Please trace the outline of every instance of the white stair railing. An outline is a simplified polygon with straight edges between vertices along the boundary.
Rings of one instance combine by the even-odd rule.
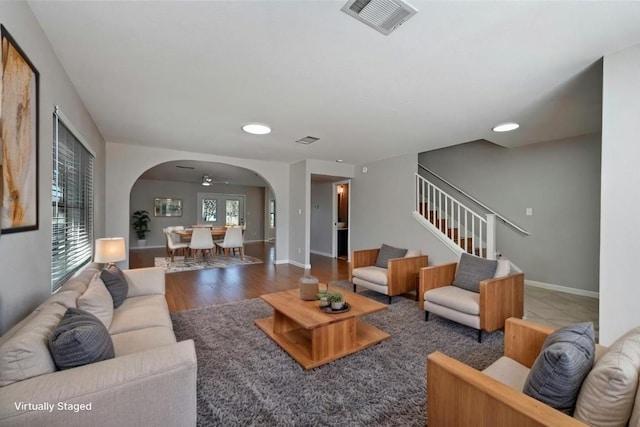
[[[484,218],[420,175],[416,173],[416,211],[430,223],[445,237],[454,243],[459,250],[467,252],[490,259],[496,259],[496,239],[495,214],[489,214]]]

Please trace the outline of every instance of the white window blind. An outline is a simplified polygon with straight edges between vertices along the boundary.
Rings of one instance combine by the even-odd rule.
[[[53,168],[52,187],[52,291],[56,290],[79,269],[91,260],[93,241],[93,177],[94,157],[75,135],[69,130],[69,126],[64,124],[56,106],[54,117]]]

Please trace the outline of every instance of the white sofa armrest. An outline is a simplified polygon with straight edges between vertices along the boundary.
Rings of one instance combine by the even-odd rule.
[[[0,388],[0,425],[23,426],[43,425],[64,427],[112,425],[123,426],[196,426],[196,382],[197,364],[194,344],[191,339],[173,344],[92,364],[35,377]],[[22,410],[15,406],[21,402],[30,403],[48,403],[54,406],[52,411]],[[72,409],[75,404],[78,411],[61,409],[65,405]]]
[[[123,272],[129,284],[129,289],[127,297],[132,297],[144,295],[152,295],[154,294],[165,295],[165,270],[161,267],[148,267],[146,268],[123,270]]]

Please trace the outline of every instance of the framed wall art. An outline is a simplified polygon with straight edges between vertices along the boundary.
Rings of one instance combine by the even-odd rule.
[[[0,26],[1,44],[0,135],[0,166],[2,174],[0,193],[0,225],[2,234],[34,230],[38,230],[38,147],[39,125],[39,73],[25,54],[3,25]]]
[[[182,216],[182,199],[164,198],[155,198],[154,207],[154,216],[159,217],[167,217]]]

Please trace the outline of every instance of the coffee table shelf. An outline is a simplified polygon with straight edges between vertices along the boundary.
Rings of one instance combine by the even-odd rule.
[[[390,337],[387,333],[359,319],[360,316],[387,309],[386,305],[377,302],[342,289],[334,288],[330,290],[343,292],[346,301],[353,307],[348,312],[336,314],[328,314],[318,309],[318,301],[301,301],[297,289],[264,295],[261,298],[271,305],[274,311],[273,316],[255,321],[256,325],[261,329],[306,369],[314,368],[374,345]]]

